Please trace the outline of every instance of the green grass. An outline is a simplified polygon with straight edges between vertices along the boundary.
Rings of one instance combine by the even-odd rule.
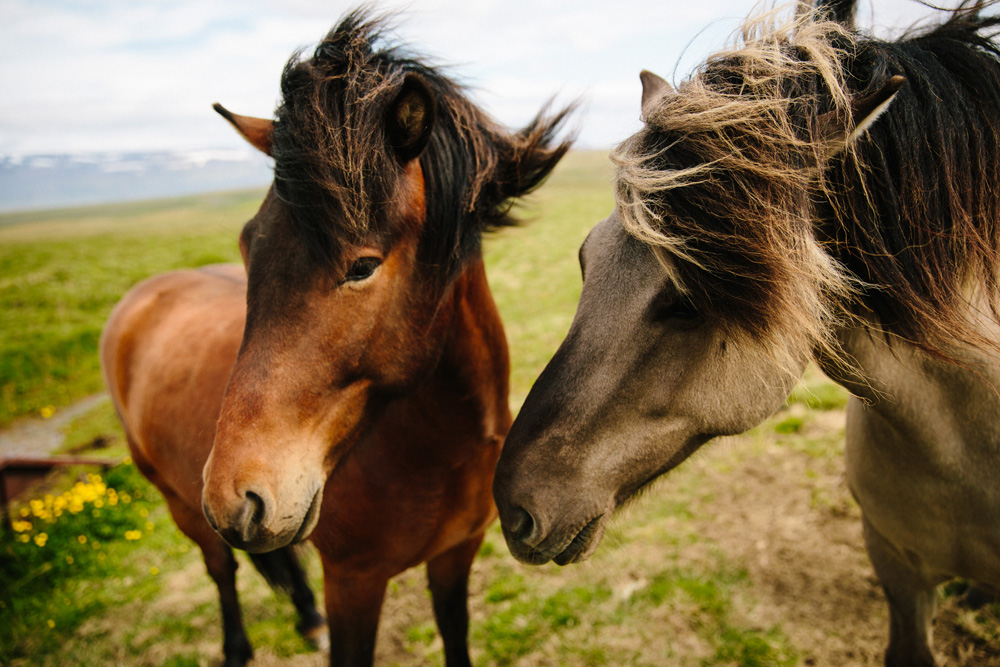
[[[613,209],[610,160],[602,153],[573,153],[545,186],[532,196],[528,205],[517,211],[527,222],[518,228],[505,229],[486,241],[485,253],[490,283],[507,332],[512,362],[511,405],[520,406],[534,381],[569,329],[582,284],[577,251],[591,228]]]
[[[752,432],[733,453],[720,444],[674,472],[614,520],[595,558],[580,566],[528,568],[512,561],[497,524],[489,530],[472,575],[470,646],[477,665],[795,665],[805,650],[788,632],[795,620],[760,622],[753,613],[759,597],[768,595],[742,556],[728,553],[709,532],[728,487],[718,483],[753,456],[767,456],[776,449],[805,462],[807,479],[829,480],[840,456],[841,433],[816,433],[817,414],[842,407],[847,395],[817,374],[809,374],[781,413]],[[57,408],[102,389],[95,344],[111,307],[129,287],[148,276],[175,268],[238,260],[237,233],[261,201],[260,191],[0,217],[0,425],[52,406]],[[77,665],[209,665],[222,654],[217,596],[196,550],[174,527],[160,497],[127,465],[111,474],[142,490],[149,516],[126,530],[143,530],[141,540],[125,539],[126,525],[87,515],[87,526],[67,523],[58,534],[100,534],[102,561],[92,555],[66,563],[77,547],[52,533],[44,547],[0,537],[0,665],[62,665],[66,655]],[[591,227],[611,211],[610,165],[605,154],[573,153],[520,213],[529,222],[487,238],[485,249],[489,278],[506,327],[512,358],[512,406],[517,408],[569,327],[581,286],[576,251]],[[388,664],[441,665],[443,660],[422,573],[410,571],[391,582],[381,632],[397,650]],[[259,652],[278,660],[310,651],[295,632],[291,603],[270,591],[242,555],[238,585],[250,639]],[[126,451],[112,408],[105,403],[66,427],[66,449],[122,458]],[[844,495],[831,483],[810,495],[815,510],[839,517],[852,511]],[[312,553],[307,560],[315,590],[321,590],[317,559]],[[75,472],[51,481],[53,495],[73,483]]]
[[[135,204],[124,204],[55,212],[0,215],[0,309],[5,323],[0,329],[0,428],[20,416],[38,414],[47,406],[60,407],[103,389],[96,350],[100,332],[112,307],[127,289],[144,278],[168,270],[240,259],[236,239],[239,230],[259,204],[261,193],[253,191]]]
[[[67,491],[47,493],[20,508],[13,525],[13,533],[6,533],[0,543],[0,664],[22,656],[43,659],[60,648],[45,640],[48,632],[76,629],[86,618],[116,601],[105,582],[119,574],[118,563],[134,556],[133,542],[144,539],[153,543],[155,550],[173,543],[171,522],[163,511],[156,490],[130,465],[120,465],[110,470],[100,481],[94,472]]]

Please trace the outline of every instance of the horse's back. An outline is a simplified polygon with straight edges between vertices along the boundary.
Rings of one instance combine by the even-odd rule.
[[[154,276],[131,289],[115,307],[103,331],[100,347],[102,368],[109,392],[124,427],[135,462],[162,490],[164,485],[191,502],[200,502],[201,470],[211,450],[216,423],[224,391],[240,344],[245,318],[246,277],[242,265],[214,265],[195,270],[182,270]]]

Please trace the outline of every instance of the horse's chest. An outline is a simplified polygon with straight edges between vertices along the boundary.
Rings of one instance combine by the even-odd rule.
[[[867,520],[909,561],[929,577],[967,576],[996,584],[1000,582],[1000,488],[1000,430],[994,421],[961,425],[942,413],[938,428],[928,425],[916,431],[903,429],[856,401],[852,401],[848,414],[846,459],[848,483]]]
[[[438,554],[480,532],[495,516],[491,489],[492,471],[499,453],[499,442],[470,442],[466,446],[476,453],[458,465],[443,464],[415,466],[412,461],[383,452],[369,457],[360,452],[344,460],[327,482],[317,544],[327,559],[347,565],[353,563],[367,563],[375,559],[390,570],[402,571]]]

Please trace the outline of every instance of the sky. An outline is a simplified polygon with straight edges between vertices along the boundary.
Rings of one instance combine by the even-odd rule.
[[[314,45],[356,2],[331,0],[0,0],[0,157],[46,154],[175,150],[243,149],[242,141],[210,107],[218,101],[239,114],[270,117],[277,103],[281,68],[295,50]],[[468,87],[472,98],[505,126],[520,127],[552,97],[558,105],[580,100],[577,146],[607,149],[639,129],[640,69],[650,69],[676,83],[720,46],[758,2],[752,0],[412,0],[376,3],[376,10],[396,12],[394,41],[409,46]],[[860,24],[884,35],[928,15],[930,11],[911,0],[874,0],[878,10],[872,15],[873,0],[861,0]]]

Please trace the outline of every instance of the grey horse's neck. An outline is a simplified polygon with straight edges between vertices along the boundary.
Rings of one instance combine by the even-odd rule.
[[[818,362],[823,371],[832,379],[846,388],[870,410],[878,415],[916,446],[921,441],[938,443],[958,439],[965,441],[978,439],[987,434],[972,433],[987,424],[991,433],[1000,422],[1000,353],[990,350],[955,349],[947,351],[954,356],[955,363],[935,358],[900,339],[868,327],[858,326],[838,331],[838,338],[847,363]],[[991,340],[1000,341],[1000,325],[981,317],[980,328]]]

